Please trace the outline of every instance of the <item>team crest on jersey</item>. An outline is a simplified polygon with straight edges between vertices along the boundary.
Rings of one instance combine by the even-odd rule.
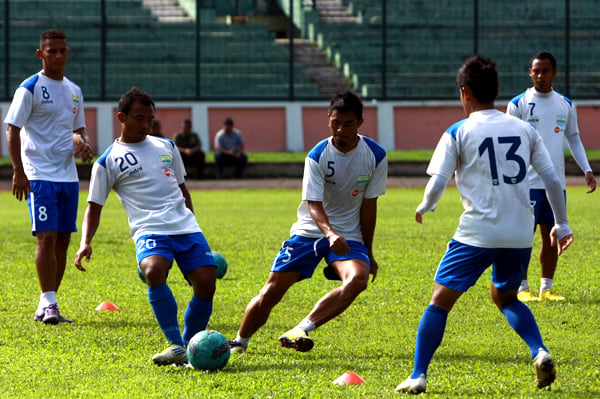
[[[167,155],[161,155],[160,157],[161,161],[166,168],[170,168],[172,165],[172,160],[171,156]]]
[[[369,176],[367,175],[359,175],[357,179],[357,186],[359,190],[363,191],[367,186],[369,182]]]
[[[555,128],[555,132],[559,134],[560,130],[564,130],[566,126],[567,120],[568,119],[564,116],[562,116],[558,115],[556,118],[556,122],[557,126]]]
[[[77,110],[79,107],[79,105],[80,101],[78,96],[74,95],[72,95],[73,106],[72,110],[74,115],[75,113],[76,115]]]

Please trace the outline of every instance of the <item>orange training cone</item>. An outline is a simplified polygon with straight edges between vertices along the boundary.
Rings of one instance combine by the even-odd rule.
[[[356,373],[354,372],[346,372],[341,376],[334,381],[333,380],[333,384],[340,385],[344,385],[361,384],[367,381],[364,379]]]
[[[116,311],[120,311],[120,309],[118,306],[111,302],[103,302],[94,309],[96,310],[101,310]]]

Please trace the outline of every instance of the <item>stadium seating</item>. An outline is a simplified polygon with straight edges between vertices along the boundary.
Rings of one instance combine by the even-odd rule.
[[[8,77],[0,82],[0,94],[7,98],[21,80],[35,71],[33,54],[40,32],[52,27],[60,28],[69,34],[72,55],[66,74],[81,85],[88,100],[101,99],[112,100],[134,84],[150,90],[155,97],[168,99],[219,98],[276,98],[289,96],[290,66],[287,50],[275,42],[276,32],[263,20],[259,24],[250,17],[239,24],[225,23],[233,3],[202,0],[199,29],[194,22],[161,23],[144,4],[144,0],[104,0],[107,6],[104,21],[101,15],[101,2],[97,0],[10,0],[10,46],[5,48],[4,20],[0,20],[0,52],[10,51],[10,71],[1,62],[0,75]],[[299,37],[312,39],[365,97],[387,96],[394,99],[456,99],[455,74],[464,59],[476,50],[497,61],[501,80],[501,98],[508,99],[530,85],[526,72],[530,56],[541,48],[555,53],[561,71],[565,71],[566,59],[564,0],[498,1],[479,0],[477,43],[474,39],[474,10],[471,3],[443,0],[387,1],[385,47],[382,25],[384,18],[381,0],[339,0],[357,17],[353,23],[328,22],[319,19],[312,7],[300,7],[301,17],[295,16]],[[597,98],[600,94],[598,75],[600,60],[589,46],[600,39],[598,0],[570,1],[571,31],[569,46],[570,82],[563,73],[556,79],[556,88],[580,97]],[[292,67],[295,96],[312,99],[321,98],[319,87],[306,76],[301,66],[297,64]],[[253,0],[236,2],[245,16],[251,14]],[[101,46],[102,26],[107,28],[105,50]],[[102,92],[102,75],[106,86]]]

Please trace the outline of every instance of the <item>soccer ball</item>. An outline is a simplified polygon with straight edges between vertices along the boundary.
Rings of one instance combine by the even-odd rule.
[[[219,332],[212,330],[204,330],[195,334],[188,343],[187,350],[187,356],[190,363],[195,369],[208,370],[214,370],[223,368],[227,364],[230,357],[230,348],[229,341]]]
[[[213,251],[212,253],[216,263],[217,267],[217,278],[223,278],[227,271],[228,264],[224,256],[221,254],[217,252]]]
[[[148,284],[147,283],[144,273],[139,265],[138,266],[138,275],[141,280],[144,284]]]

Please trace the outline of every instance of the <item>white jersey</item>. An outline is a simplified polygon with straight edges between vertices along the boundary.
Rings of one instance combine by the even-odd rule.
[[[565,170],[564,147],[565,137],[572,136],[579,134],[575,104],[569,99],[553,90],[548,93],[541,93],[532,87],[514,98],[508,103],[506,113],[534,125],[541,136],[551,158],[564,190],[566,186]],[[545,189],[543,181],[531,167],[528,173],[530,187],[534,189]]]
[[[73,132],[85,126],[85,119],[82,93],[80,88],[74,83],[65,77],[59,81],[51,79],[40,71],[22,82],[15,92],[12,102],[4,121],[5,122],[21,129],[21,155],[25,173],[29,180],[42,180],[58,182],[71,182],[78,181],[73,144]]]
[[[357,147],[345,154],[334,147],[331,137],[320,142],[308,153],[305,161],[302,196],[302,201],[297,211],[298,220],[291,228],[291,235],[299,235],[307,237],[322,238],[323,234],[311,217],[307,201],[317,201],[322,202],[332,228],[346,239],[363,242],[360,221],[360,210],[364,198],[376,198],[381,195],[385,194],[387,178],[388,161],[385,150],[372,139],[359,135],[359,141]]]
[[[554,167],[540,136],[531,125],[494,109],[470,113],[469,117],[452,125],[443,135],[436,148],[427,170],[428,175],[438,174],[449,180],[456,172],[456,181],[465,211],[461,217],[454,239],[468,245],[486,248],[527,248],[533,245],[534,218],[529,196],[529,187],[526,174],[530,164],[541,173]]]
[[[132,238],[136,240],[143,235],[150,234],[173,235],[202,232],[192,211],[186,207],[184,197],[179,186],[184,182],[184,167],[179,152],[172,140],[148,136],[140,143],[123,143],[116,140],[93,165],[90,183],[88,201],[104,206],[111,189],[115,190],[127,214]]]

